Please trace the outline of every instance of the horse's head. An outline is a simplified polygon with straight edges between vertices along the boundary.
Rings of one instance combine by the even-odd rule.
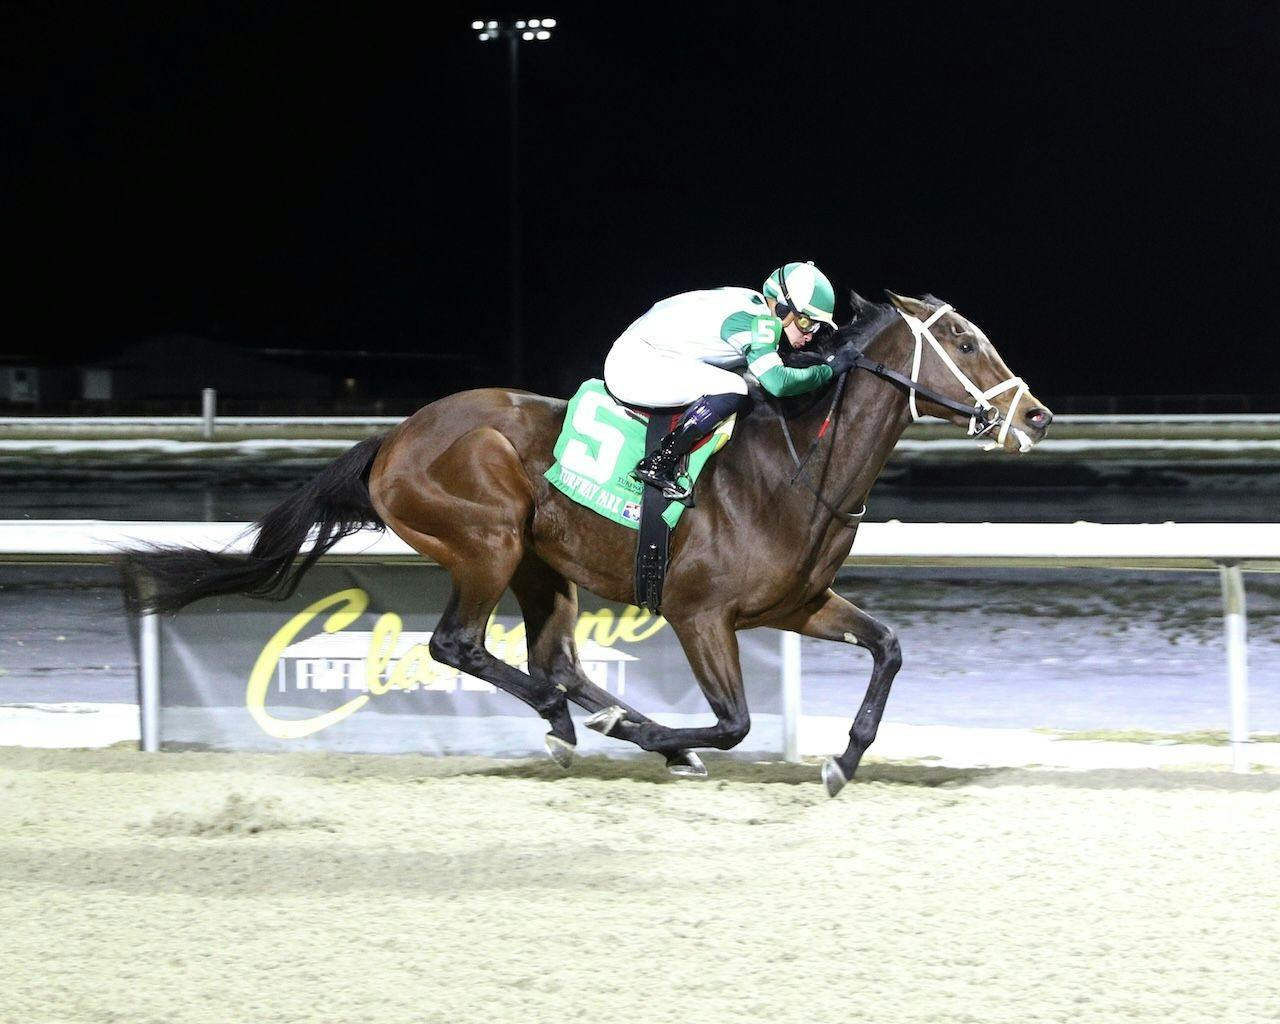
[[[877,346],[876,358],[884,360],[885,367],[905,376],[912,417],[934,416],[952,421],[989,441],[988,448],[1001,448],[1009,452],[1026,452],[1044,437],[1053,415],[1009,369],[982,329],[941,301],[927,294],[923,300],[887,293],[897,317],[903,321],[904,330],[880,332],[880,336],[899,339],[891,353]],[[864,318],[871,309],[884,309],[853,295],[855,316]],[[921,390],[909,387],[913,381]]]

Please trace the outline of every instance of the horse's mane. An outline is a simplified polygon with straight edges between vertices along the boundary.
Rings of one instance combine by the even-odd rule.
[[[850,297],[854,316],[846,323],[819,340],[818,351],[825,357],[840,348],[850,345],[860,352],[893,321],[897,311],[888,303],[877,303],[864,299],[855,292],[851,292]]]

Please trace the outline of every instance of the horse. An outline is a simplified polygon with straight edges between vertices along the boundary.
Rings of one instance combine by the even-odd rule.
[[[873,657],[870,678],[845,749],[820,768],[826,790],[833,798],[852,778],[874,739],[903,656],[895,631],[834,592],[831,584],[852,546],[871,487],[908,423],[927,415],[950,420],[1005,452],[1027,451],[1043,438],[1053,416],[1010,371],[982,329],[931,294],[918,299],[887,292],[887,304],[851,295],[854,317],[820,342],[810,361],[848,350],[854,367],[810,394],[775,400],[757,390],[755,406],[739,416],[732,442],[709,462],[697,485],[696,506],[686,511],[673,536],[662,609],[715,716],[715,725],[677,729],[655,722],[586,678],[574,643],[578,586],[614,602],[632,601],[636,533],[570,500],[545,480],[567,402],[505,387],[464,391],[433,401],[383,435],[358,443],[255,523],[256,537],[248,554],[174,546],[136,550],[126,558],[126,574],[140,607],[168,613],[200,598],[233,592],[281,600],[291,595],[308,568],[341,538],[366,527],[387,528],[450,575],[453,590],[428,647],[433,659],[491,683],[527,704],[548,723],[547,752],[565,768],[571,764],[577,739],[568,704],[588,710],[587,726],[665,757],[673,774],[699,776],[708,772],[693,748],[731,749],[751,728],[736,640],[737,631],[765,626],[861,647]],[[522,672],[485,650],[488,616],[509,588],[517,599],[528,633],[528,672]]]

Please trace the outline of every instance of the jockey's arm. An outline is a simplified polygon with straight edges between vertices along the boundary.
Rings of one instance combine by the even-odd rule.
[[[745,332],[732,339],[741,343],[740,348],[747,361],[748,368],[770,394],[783,397],[813,390],[827,383],[833,376],[831,368],[824,364],[801,368],[784,366],[778,353],[778,345],[783,332],[782,323],[777,317],[761,315],[752,319],[749,333]]]

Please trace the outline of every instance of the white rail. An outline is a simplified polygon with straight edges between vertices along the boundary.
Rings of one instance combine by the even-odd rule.
[[[845,565],[1016,567],[1218,570],[1222,584],[1233,768],[1248,771],[1247,640],[1244,571],[1280,571],[1280,523],[1181,524],[1030,524],[1026,523],[924,524],[896,522],[863,524]],[[92,520],[0,520],[0,562],[49,563],[102,563],[112,561],[123,549],[140,544],[183,544],[246,550],[251,540],[248,523],[160,522],[115,522]],[[393,534],[368,531],[341,540],[325,558],[337,561],[397,562],[421,558]],[[799,644],[783,636],[784,737],[787,757],[795,757],[795,729],[799,714]],[[154,619],[143,617],[140,674],[143,693],[153,697],[159,679],[148,652],[154,650]],[[151,708],[143,707],[144,749],[158,749]]]
[[[1252,571],[1280,571],[1280,523],[1052,524],[1024,523],[889,523],[864,523],[845,565],[1002,566],[1212,569],[1228,563]],[[108,561],[123,549],[138,543],[182,544],[248,550],[252,523],[237,523],[67,520],[0,520],[0,561]],[[391,532],[365,531],[341,540],[326,557],[338,560],[417,560],[421,557]]]

